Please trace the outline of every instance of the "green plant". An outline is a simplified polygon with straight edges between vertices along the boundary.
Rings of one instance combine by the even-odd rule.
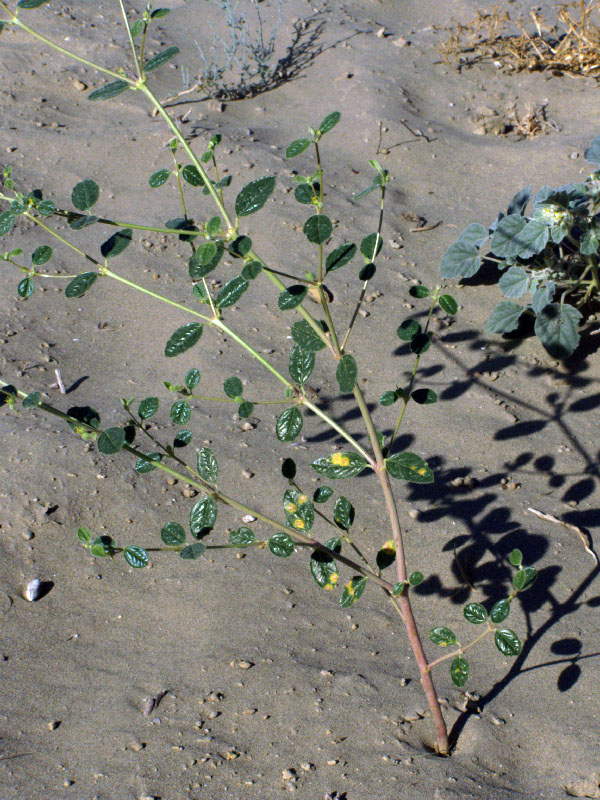
[[[152,192],[172,179],[177,184],[182,214],[167,221],[163,227],[120,221],[91,212],[99,200],[99,186],[89,177],[77,183],[71,194],[72,210],[62,209],[40,191],[18,192],[10,167],[4,170],[0,235],[8,235],[19,218],[29,221],[81,260],[87,270],[74,275],[46,271],[54,253],[48,244],[36,247],[27,260],[19,247],[3,253],[2,260],[23,274],[16,291],[24,301],[35,295],[36,282],[48,278],[67,279],[66,298],[80,298],[99,281],[112,281],[149,296],[193,320],[175,328],[165,341],[164,356],[173,358],[197,346],[205,331],[223,333],[280,391],[259,399],[234,375],[225,380],[219,396],[200,394],[201,374],[197,368],[186,371],[181,384],[163,381],[170,395],[168,414],[177,431],[170,443],[162,442],[150,422],[165,404],[157,395],[122,400],[122,424],[102,429],[98,412],[90,406],[61,410],[46,402],[39,390],[24,391],[0,380],[0,405],[37,409],[58,417],[107,457],[123,453],[133,457],[135,470],[141,475],[159,470],[193,486],[203,494],[193,505],[185,526],[173,519],[161,528],[159,547],[123,544],[106,535],[96,536],[86,525],[79,526],[78,539],[97,558],[112,558],[121,553],[131,567],[144,568],[152,551],[175,553],[185,561],[195,561],[208,550],[258,547],[284,559],[298,550],[309,551],[309,572],[320,587],[331,592],[341,589],[339,603],[345,609],[358,601],[369,584],[379,587],[403,620],[435,725],[435,750],[444,755],[449,752],[448,734],[430,669],[451,658],[450,675],[456,686],[463,686],[470,670],[464,653],[490,633],[502,655],[517,656],[522,644],[513,630],[502,627],[515,596],[531,586],[537,576],[534,567],[523,567],[521,552],[514,550],[508,560],[517,570],[510,595],[487,611],[481,603],[467,603],[463,614],[468,623],[486,625],[482,634],[462,645],[449,627],[433,627],[428,636],[434,644],[452,648],[448,654],[432,661],[427,659],[413,613],[411,597],[425,576],[408,568],[392,479],[430,484],[435,477],[427,462],[415,453],[397,451],[397,435],[410,401],[431,406],[438,398],[431,388],[416,386],[421,357],[431,348],[430,320],[435,307],[452,316],[459,310],[455,299],[437,287],[413,286],[410,295],[428,302],[424,323],[415,317],[398,325],[397,335],[415,359],[404,386],[395,385],[379,398],[384,409],[400,403],[393,427],[387,435],[378,430],[361,389],[358,364],[348,347],[369,282],[376,275],[376,259],[383,246],[381,231],[389,173],[376,161],[369,162],[375,173],[372,183],[355,198],[377,191],[380,198],[378,228],[356,243],[335,241],[334,225],[327,215],[320,142],[339,123],[340,112],[329,113],[318,126],[287,146],[286,158],[296,158],[313,148],[316,164],[314,171],[296,177],[295,200],[309,212],[302,229],[315,254],[315,271],[284,272],[268,266],[243,228],[246,219],[266,205],[275,187],[275,177],[268,175],[249,182],[236,193],[231,213],[224,199],[231,179],[219,177],[217,157],[220,135],[215,135],[199,158],[148,86],[145,76],[178,54],[173,46],[146,59],[143,46],[149,24],[168,11],[148,7],[140,24],[129,25],[123,2],[119,1],[130,43],[137,78],[92,64],[46,39],[22,21],[17,11],[44,5],[47,0],[20,0],[15,13],[1,0],[0,9],[9,17],[1,24],[12,24],[59,52],[85,63],[115,80],[91,92],[89,100],[106,100],[128,90],[140,91],[164,119],[173,136],[168,148],[174,164],[148,176]],[[240,418],[251,416],[255,404],[281,404],[275,427],[276,438],[282,444],[294,442],[304,426],[303,412],[312,412],[344,443],[305,465],[324,479],[336,482],[370,472],[380,487],[388,516],[389,538],[380,545],[381,533],[357,534],[352,530],[356,511],[347,497],[339,493],[329,514],[321,510],[334,494],[332,486],[321,484],[310,498],[293,459],[284,458],[281,470],[281,515],[271,517],[226,492],[227,476],[220,474],[217,453],[203,445],[190,459],[181,454],[194,438],[189,424],[197,403],[234,403]],[[124,277],[109,265],[128,248],[137,229],[169,235],[189,250],[190,303],[181,303]],[[290,326],[293,340],[286,375],[227,321],[227,309],[240,301],[253,281],[269,281],[277,290],[277,309],[300,317]],[[353,396],[369,443],[365,446],[315,400],[308,383],[317,359],[328,354],[340,395]],[[345,324],[333,320],[326,281],[361,254],[358,299]],[[73,230],[116,228],[116,232],[99,244],[99,256],[84,251],[48,224],[54,218]],[[224,541],[214,541],[220,503],[245,515]],[[218,213],[197,223],[187,210],[197,205],[199,191],[213,199]],[[318,319],[304,305],[309,294],[318,302],[323,319]],[[216,291],[206,280],[212,272],[223,275],[224,284]],[[271,535],[257,535],[250,522],[256,522]],[[237,268],[223,267],[225,252]],[[137,440],[148,439],[150,450],[142,449]],[[349,572],[340,583],[340,568]],[[393,566],[395,577],[384,577]],[[314,534],[329,530],[329,537]]]
[[[587,312],[597,307],[600,299],[599,259],[600,237],[600,171],[595,171],[582,183],[573,183],[553,188],[545,185],[534,195],[531,214],[525,214],[531,195],[531,186],[518,192],[510,202],[506,214],[500,213],[489,229],[477,223],[470,224],[447,250],[441,261],[440,272],[443,279],[473,278],[484,264],[497,265],[499,288],[508,300],[501,301],[494,309],[485,326],[488,333],[509,333],[517,330],[527,317],[535,320],[534,331],[549,354],[558,359],[566,358],[574,352],[581,340],[578,329]],[[586,161],[596,166],[600,166],[600,137],[596,137],[585,152]],[[531,299],[527,307],[513,301],[531,294]],[[487,245],[490,251],[482,258],[479,251]]]

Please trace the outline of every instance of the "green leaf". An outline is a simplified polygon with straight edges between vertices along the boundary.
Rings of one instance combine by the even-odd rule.
[[[474,602],[466,605],[463,610],[464,617],[469,622],[473,624],[481,624],[487,620],[487,612],[483,605]]]
[[[419,298],[424,298],[430,296],[430,290],[426,287],[422,285],[414,285],[409,289],[409,293],[412,297]]]
[[[518,571],[513,577],[513,581],[512,581],[514,588],[519,591],[523,591],[529,588],[534,583],[537,578],[537,571],[532,567],[527,567],[518,570]]]
[[[234,241],[230,243],[228,250],[230,254],[237,258],[244,258],[252,250],[252,241],[250,237],[245,235],[242,235],[237,237]]]
[[[199,539],[207,535],[213,529],[217,516],[217,505],[215,500],[211,497],[205,496],[196,502],[192,508],[190,514],[190,529],[193,536],[197,539]]]
[[[53,252],[52,247],[45,245],[43,245],[36,248],[31,257],[31,262],[33,266],[40,266],[48,262],[52,256]]]
[[[254,406],[253,402],[247,401],[243,401],[238,408],[238,416],[243,419],[250,417],[253,412]]]
[[[384,406],[388,406],[392,405],[399,399],[396,391],[389,390],[385,392],[380,396],[379,400],[380,404]]]
[[[326,457],[317,459],[311,463],[312,468],[319,474],[332,479],[341,479],[353,477],[361,473],[368,465],[367,461],[361,456],[352,452],[340,452],[338,451]]]
[[[0,214],[0,237],[8,233],[12,230],[15,221],[15,217],[10,211],[5,211]]]
[[[385,460],[387,470],[391,476],[397,479],[417,483],[430,483],[434,482],[434,476],[432,471],[425,461],[416,454],[408,452],[403,452],[393,455]]]
[[[301,138],[293,141],[286,149],[286,158],[293,158],[299,155],[307,149],[311,145],[311,140],[306,138]]]
[[[91,554],[97,557],[113,557],[115,553],[114,541],[110,536],[104,535],[95,538],[92,542],[90,550]]]
[[[318,128],[319,133],[322,135],[326,133],[332,129],[339,121],[341,117],[341,112],[335,111],[326,116],[321,123]]]
[[[450,673],[451,679],[456,686],[460,687],[464,686],[468,679],[469,675],[469,662],[464,658],[458,655],[452,662],[450,668]]]
[[[173,446],[177,448],[183,447],[190,443],[193,435],[191,431],[185,429],[178,432],[176,436],[174,437]]]
[[[226,395],[231,398],[237,400],[241,398],[243,393],[243,387],[242,383],[240,379],[236,377],[230,377],[224,381],[223,388]]]
[[[314,523],[314,508],[308,497],[300,492],[296,489],[288,489],[284,492],[283,501],[283,505],[286,516],[286,522],[287,526],[307,534],[311,529]]]
[[[201,542],[195,542],[181,550],[180,554],[180,558],[187,560],[194,560],[200,557],[204,552],[206,548]]]
[[[262,270],[262,266],[261,262],[257,261],[251,261],[244,266],[241,273],[242,277],[249,281],[255,279],[259,275]]]
[[[230,532],[229,537],[230,543],[238,547],[245,547],[251,545],[255,540],[255,535],[253,531],[247,527],[241,525],[241,527]]]
[[[143,30],[144,24],[142,20],[137,20],[130,25],[130,29],[132,38],[137,38]]]
[[[91,532],[89,528],[83,526],[78,529],[77,534],[78,539],[83,543],[91,543]]]
[[[380,234],[376,233],[371,233],[362,239],[360,246],[360,250],[367,261],[372,262],[382,249],[383,244],[383,240]]]
[[[161,530],[161,539],[166,546],[178,546],[184,544],[186,540],[186,534],[184,528],[179,523],[173,522],[167,522]]]
[[[18,8],[31,9],[36,8],[51,1],[49,0],[20,0],[17,4]]]
[[[164,353],[166,357],[173,357],[179,355],[194,346],[199,340],[202,334],[202,325],[198,323],[188,323],[175,331],[170,337],[165,347]]]
[[[98,277],[98,273],[94,272],[87,272],[77,276],[71,281],[70,281],[65,290],[65,296],[68,298],[77,298],[83,296],[87,290],[91,287]]]
[[[186,373],[184,380],[185,384],[188,389],[193,390],[199,383],[201,379],[201,375],[198,369],[193,368]]]
[[[419,333],[411,340],[410,345],[411,352],[417,355],[421,355],[429,349],[431,345],[431,333]]]
[[[240,275],[237,275],[226,283],[217,295],[215,303],[216,307],[223,308],[234,305],[241,297],[249,287],[249,282]]]
[[[206,231],[208,235],[212,237],[217,236],[221,232],[222,228],[222,221],[220,216],[214,215],[206,224]]]
[[[309,241],[315,244],[321,244],[329,238],[333,230],[333,226],[330,219],[324,214],[310,216],[306,221],[303,227],[303,231]]]
[[[149,180],[149,184],[151,188],[156,188],[162,186],[169,178],[172,173],[168,170],[163,168],[155,172],[150,176]]]
[[[479,270],[481,265],[481,260],[477,247],[469,241],[459,239],[449,247],[442,258],[440,265],[440,274],[442,278],[454,279],[462,277],[466,278],[474,276]]]
[[[356,244],[348,243],[338,247],[328,254],[325,265],[327,273],[339,269],[351,261],[356,253],[357,249]]]
[[[435,627],[429,631],[429,639],[435,644],[443,647],[456,644],[456,636],[448,627]]]
[[[357,576],[352,578],[350,582],[345,586],[340,599],[340,604],[342,608],[347,608],[352,606],[362,595],[366,587],[367,581],[367,577]]]
[[[421,333],[421,326],[417,319],[409,319],[402,322],[398,327],[396,332],[398,337],[403,341],[412,341],[415,337]]]
[[[132,229],[123,229],[118,231],[102,244],[100,248],[102,256],[105,258],[111,258],[121,254],[129,245],[131,242],[133,233]]]
[[[485,324],[485,330],[489,333],[503,333],[513,331],[518,327],[521,314],[525,311],[524,307],[514,302],[508,301],[501,301],[494,309]]]
[[[313,502],[320,504],[324,503],[333,495],[333,489],[328,486],[321,486],[316,489],[313,495]]]
[[[439,296],[438,301],[440,306],[444,312],[452,316],[456,314],[458,310],[458,304],[454,297],[447,294]]]
[[[509,629],[501,629],[495,631],[494,639],[497,647],[504,656],[516,656],[520,654],[522,647],[521,643],[515,632]]]
[[[141,419],[145,420],[153,416],[157,411],[159,407],[159,398],[151,396],[140,401],[138,408],[138,414]]]
[[[68,212],[67,217],[67,223],[72,230],[81,230],[99,221],[99,217],[92,215],[81,215],[74,212]]]
[[[415,389],[411,394],[411,398],[417,403],[421,405],[425,405],[432,404],[436,403],[438,399],[436,392],[427,388]]]
[[[401,595],[408,585],[408,583],[406,582],[398,582],[394,584],[392,593],[396,597],[400,595]]]
[[[393,541],[390,540],[383,545],[376,554],[376,564],[379,570],[384,570],[394,563],[396,556],[396,550]]]
[[[19,296],[23,299],[27,299],[33,294],[35,286],[33,278],[29,277],[26,277],[19,282],[17,286],[17,292]]]
[[[170,9],[161,7],[153,10],[152,11],[149,18],[153,19],[162,18],[170,13]]]
[[[343,496],[340,496],[336,501],[333,514],[334,522],[341,528],[346,531],[350,529],[353,523],[355,515],[355,511],[352,503]]]
[[[172,59],[180,52],[179,47],[175,46],[171,46],[157,54],[144,63],[143,68],[144,72],[150,72],[160,67]]]
[[[41,216],[51,216],[55,212],[56,208],[55,203],[51,200],[43,200],[42,202],[38,203],[36,207]]]
[[[72,191],[71,197],[71,201],[74,207],[81,211],[85,211],[92,207],[97,201],[99,197],[99,186],[91,179],[88,178],[76,184]]]
[[[509,616],[510,610],[510,601],[507,599],[503,599],[496,602],[490,612],[491,621],[497,624],[500,623]]]
[[[146,474],[152,471],[156,468],[154,462],[160,462],[162,459],[162,454],[158,452],[152,452],[145,455],[145,457],[137,459],[134,469],[140,474]]]
[[[136,546],[126,546],[123,551],[123,556],[129,565],[134,568],[142,568],[147,566],[149,562],[149,558],[147,552],[142,547]]]
[[[283,311],[293,309],[302,303],[308,291],[306,286],[300,285],[292,285],[280,293],[278,300],[278,308]]]
[[[182,172],[182,176],[187,183],[195,187],[204,186],[204,180],[201,175],[196,166],[191,164],[183,167]]]
[[[330,590],[337,584],[339,577],[338,569],[335,560],[328,554],[321,550],[317,549],[312,552],[310,559],[310,568],[311,574],[317,584],[322,588]],[[326,542],[326,546],[330,549],[338,552],[341,548],[341,540],[337,537]]]
[[[294,196],[297,202],[307,205],[312,203],[312,202],[315,197],[315,192],[312,186],[308,184],[300,184],[295,188],[294,192]]]
[[[315,353],[302,349],[297,343],[291,352],[288,367],[290,376],[294,382],[303,385],[308,379],[312,373],[315,363]]]
[[[176,424],[184,425],[191,419],[191,408],[189,404],[186,400],[181,399],[172,404],[170,411],[170,419]]]
[[[198,451],[197,462],[197,469],[201,478],[210,484],[216,485],[218,480],[218,467],[217,460],[212,450],[207,447],[203,447]]]
[[[191,257],[188,262],[189,274],[193,280],[197,280],[207,275],[215,269],[218,265],[224,252],[224,244],[220,242],[204,242],[198,246],[197,250]]]
[[[358,370],[356,362],[352,355],[346,354],[341,357],[338,363],[336,371],[336,378],[338,382],[341,394],[345,394],[352,393],[357,380]]]
[[[277,419],[276,424],[276,435],[280,442],[291,442],[296,439],[303,427],[303,418],[300,409],[295,405],[284,410]]]
[[[125,443],[125,433],[123,429],[118,427],[112,427],[102,432],[98,438],[97,443],[98,451],[105,455],[111,455],[120,451]]]
[[[424,577],[423,572],[415,571],[409,575],[409,584],[414,587],[418,586],[424,581]]]
[[[364,265],[360,270],[358,276],[361,281],[369,281],[376,273],[376,267],[374,263],[371,262]]]
[[[244,186],[236,198],[235,203],[235,212],[238,217],[246,216],[254,213],[262,208],[274,190],[275,182],[275,177],[271,176],[267,176],[253,181]]]
[[[522,551],[518,549],[513,549],[509,555],[509,561],[513,566],[517,567],[521,566],[523,557]]]
[[[516,266],[512,266],[502,274],[499,280],[498,285],[505,297],[517,299],[524,295],[529,288],[529,275],[520,267]]]
[[[292,555],[294,551],[294,543],[292,539],[288,534],[282,532],[274,534],[269,538],[268,543],[269,550],[275,555],[279,557],[288,557]]]
[[[572,354],[577,347],[580,339],[578,331],[578,326],[583,317],[578,309],[568,304],[553,303],[544,307],[537,316],[534,327],[535,334],[539,337],[544,347],[553,358],[563,359]]]
[[[42,399],[42,395],[40,391],[35,391],[30,393],[23,399],[22,404],[23,408],[38,407]]]
[[[305,320],[300,320],[292,325],[291,331],[293,340],[302,350],[314,353],[324,348],[326,344],[313,329],[309,323]]]

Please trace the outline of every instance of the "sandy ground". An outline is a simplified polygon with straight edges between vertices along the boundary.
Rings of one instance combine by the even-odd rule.
[[[444,623],[467,635],[460,607],[470,598],[490,605],[508,591],[507,552],[519,546],[541,578],[514,606],[510,624],[527,641],[520,657],[509,662],[485,642],[473,656],[468,699],[441,668],[435,682],[457,741],[452,758],[440,760],[423,749],[432,732],[416,669],[397,618],[373,587],[347,612],[311,580],[303,552],[284,560],[256,550],[237,560],[229,550],[184,565],[176,556],[157,555],[145,571],[91,558],[75,539],[80,524],[128,544],[155,545],[165,522],[186,519],[192,502],[185,484],[168,485],[164,475],[138,476],[125,457],[105,458],[41,412],[0,413],[0,800],[277,798],[378,800],[600,797],[598,582],[594,562],[574,530],[543,521],[526,510],[531,506],[598,535],[598,360],[594,336],[567,367],[550,360],[535,339],[516,345],[481,333],[499,293],[492,285],[453,288],[462,308],[454,323],[438,319],[435,345],[422,360],[422,382],[439,392],[438,406],[412,407],[400,443],[427,458],[437,477],[431,486],[396,484],[411,566],[428,576],[414,597],[422,629]],[[223,134],[221,164],[234,178],[230,198],[250,179],[273,173],[278,181],[272,201],[248,223],[256,248],[272,266],[302,274],[315,254],[300,232],[307,212],[291,197],[293,170],[311,170],[308,155],[286,163],[284,147],[333,110],[343,111],[338,128],[322,141],[328,205],[337,241],[358,240],[376,228],[377,204],[352,196],[370,182],[381,122],[385,128],[378,158],[392,174],[379,268],[351,343],[370,404],[413,366],[394,331],[401,320],[423,309],[408,294],[412,279],[435,285],[441,255],[470,221],[489,223],[519,188],[576,181],[589,172],[582,153],[598,131],[596,81],[536,73],[506,74],[490,63],[459,73],[440,62],[435,25],[472,17],[475,3],[287,1],[278,41],[284,51],[295,19],[308,19],[315,38],[296,78],[261,96],[219,106],[189,101],[172,109],[198,153],[215,132]],[[17,273],[6,264],[0,272],[0,374],[25,390],[41,390],[59,407],[92,404],[108,427],[123,420],[118,398],[158,395],[164,403],[153,432],[167,440],[172,434],[164,379],[179,383],[188,368],[199,367],[207,393],[232,374],[247,382],[247,396],[266,396],[272,385],[232,343],[206,332],[198,347],[173,360],[162,357],[165,339],[187,319],[177,311],[104,280],[81,299],[67,301],[52,281],[25,303],[16,297]],[[102,187],[96,212],[119,220],[160,224],[179,214],[176,187],[149,190],[147,176],[170,163],[165,126],[131,93],[103,103],[88,103],[86,93],[104,82],[100,75],[42,49],[22,34],[4,31],[0,40],[1,162],[12,165],[18,189],[42,188],[59,206],[68,207],[72,185],[89,176]],[[285,483],[278,470],[281,459],[292,455],[310,492],[315,485],[308,463],[338,443],[314,417],[307,417],[301,446],[281,445],[272,434],[276,412],[258,405],[247,431],[226,406],[196,403],[191,451],[208,442],[218,454],[224,489],[277,516]],[[56,3],[22,15],[48,37],[114,69],[128,59],[116,1]],[[175,13],[160,21],[148,47],[178,44],[181,54],[149,79],[163,97],[181,89],[181,68],[200,64],[194,41],[208,41],[205,19],[216,12],[204,0],[163,0]],[[129,250],[113,263],[120,274],[184,303],[190,299],[185,246],[167,247],[159,236],[137,234]],[[286,372],[293,312],[277,311],[277,290],[260,278],[226,320]],[[369,478],[334,487],[355,502],[358,539],[370,557],[388,537],[382,503]],[[552,130],[532,139],[481,133],[482,118],[504,118],[512,106],[546,104]],[[337,402],[334,374],[324,357],[315,372],[320,404],[362,438],[359,421],[346,397]],[[355,266],[334,273],[332,314],[341,321],[359,293]],[[50,237],[21,223],[1,247],[23,246],[27,254]],[[58,229],[95,254],[107,234],[97,226],[75,235],[60,223]],[[57,247],[53,265],[72,274],[88,268],[71,252]],[[38,576],[49,591],[36,603],[22,599],[23,582]],[[214,214],[207,198],[189,190],[188,199],[198,220]],[[222,510],[213,537],[240,524],[234,513]],[[376,422],[387,431],[395,423],[393,411],[379,408]],[[64,398],[53,385],[57,365],[70,394]],[[167,691],[156,710],[143,714],[146,699]],[[224,280],[235,267],[227,261],[213,277]]]

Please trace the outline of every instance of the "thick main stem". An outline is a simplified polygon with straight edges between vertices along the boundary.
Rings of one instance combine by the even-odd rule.
[[[407,591],[405,588],[397,599],[398,605],[419,670],[421,683],[430,708],[436,731],[436,750],[441,755],[447,755],[449,750],[448,732],[430,670]],[[376,472],[383,494],[390,522],[396,554],[395,559],[398,581],[406,585],[407,580],[407,571],[402,532],[395,500],[381,449],[369,410],[359,387],[355,385],[354,394],[362,414],[376,459]]]

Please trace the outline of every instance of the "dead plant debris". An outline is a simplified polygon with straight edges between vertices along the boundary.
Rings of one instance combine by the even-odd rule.
[[[534,30],[527,30],[524,19],[513,20],[508,12],[501,6],[495,6],[489,11],[479,10],[474,19],[467,23],[455,22],[452,26],[440,29],[449,32],[449,37],[439,48],[445,63],[451,63],[459,70],[490,60],[505,71],[538,70],[549,70],[555,75],[590,76],[600,80],[600,0],[573,0],[559,5],[554,23],[549,22],[535,9],[530,12]]]

